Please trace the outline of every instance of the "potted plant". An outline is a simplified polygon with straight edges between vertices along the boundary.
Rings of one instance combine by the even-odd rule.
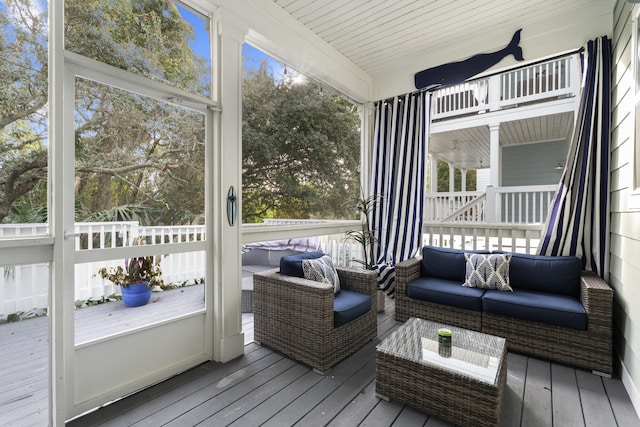
[[[125,259],[124,267],[120,266],[107,268],[102,268],[97,272],[103,279],[107,279],[121,288],[123,302],[130,307],[145,305],[149,301],[151,294],[151,290],[155,285],[162,286],[163,282],[160,278],[162,272],[152,256]]]
[[[363,259],[358,259],[352,258],[352,260],[360,264],[367,270],[373,270],[376,263],[375,252],[377,241],[375,235],[375,231],[370,221],[373,210],[376,205],[382,198],[382,194],[375,194],[366,197],[362,191],[360,197],[355,197],[346,202],[360,213],[361,221],[361,228],[357,230],[351,230],[345,233],[345,238],[354,240],[362,246]],[[378,311],[383,311],[385,306],[384,292],[378,289]]]

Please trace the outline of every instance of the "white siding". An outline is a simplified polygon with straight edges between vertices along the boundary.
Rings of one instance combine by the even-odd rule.
[[[623,365],[622,378],[638,412],[640,412],[640,397],[637,392],[640,385],[640,279],[640,211],[628,208],[632,184],[633,130],[632,74],[630,66],[631,50],[631,13],[633,5],[623,0],[617,0],[614,12],[613,52],[611,180],[611,270],[609,282],[614,289],[614,345]]]
[[[476,191],[485,191],[487,187],[490,183],[490,169],[486,168],[487,169],[480,169],[476,171]]]
[[[563,167],[566,160],[567,150],[567,141],[553,141],[549,142],[521,145],[508,147],[504,147],[502,151],[502,186],[546,185],[551,184],[557,184],[560,180],[562,173],[562,169],[555,169],[559,162]]]

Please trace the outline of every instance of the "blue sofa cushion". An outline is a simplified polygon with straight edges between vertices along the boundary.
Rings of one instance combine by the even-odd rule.
[[[464,287],[461,282],[454,281],[437,278],[432,278],[422,277],[410,282],[407,286],[407,296],[413,298],[439,304],[477,311],[482,311],[482,302],[481,298],[484,292],[482,289]]]
[[[585,330],[587,326],[587,315],[583,307],[578,299],[570,296],[515,289],[512,293],[493,290],[486,291],[482,298],[482,307],[485,312],[505,316],[581,330]]]
[[[461,284],[465,281],[465,269],[466,261],[464,253],[478,253],[489,254],[489,251],[469,251],[431,246],[424,246],[422,253],[423,255],[421,269],[421,276],[457,281]]]
[[[346,290],[342,290],[334,295],[334,327],[339,327],[353,320],[370,311],[372,306],[371,296]]]
[[[280,259],[280,273],[284,275],[292,276],[297,277],[304,278],[304,274],[302,264],[302,259],[314,259],[322,257],[325,254],[322,252],[306,252],[308,253],[303,253],[285,256]]]
[[[510,286],[515,289],[544,292],[564,295],[579,298],[580,286],[580,276],[582,268],[582,263],[580,259],[573,256],[544,256],[513,253],[510,264]]]

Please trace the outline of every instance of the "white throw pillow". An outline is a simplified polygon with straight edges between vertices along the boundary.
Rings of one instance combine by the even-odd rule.
[[[304,276],[307,279],[321,282],[328,283],[334,286],[334,294],[340,291],[340,281],[336,270],[331,258],[329,255],[323,255],[322,257],[314,259],[303,259],[302,264]]]
[[[503,291],[514,291],[510,286],[509,271],[509,265],[512,254],[487,254],[465,253],[466,267],[465,281],[463,286],[468,287],[484,289],[495,289]]]

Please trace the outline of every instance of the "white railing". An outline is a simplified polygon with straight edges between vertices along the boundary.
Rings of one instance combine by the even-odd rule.
[[[516,224],[541,224],[545,222],[552,202],[557,190],[558,185],[544,185],[540,186],[535,186],[491,187],[487,187],[487,198],[485,208],[485,223],[491,223]]]
[[[442,223],[438,224],[426,223],[424,227],[425,244],[465,248],[489,248],[531,253],[535,250],[540,234],[540,226],[520,225]],[[271,226],[243,226],[242,238],[244,242],[320,236],[321,250],[332,255],[336,265],[359,266],[354,260],[363,260],[361,245],[351,239],[345,239],[345,231],[359,228],[359,221],[298,221],[286,220],[271,222]],[[94,249],[133,244],[135,240],[149,244],[158,244],[162,242],[183,242],[204,239],[204,226],[152,227],[137,227],[132,223],[95,224],[83,223],[77,225],[76,232],[81,234],[76,237],[78,247],[89,247],[89,241]],[[47,307],[48,299],[49,268],[47,263],[9,267],[5,274],[0,273],[0,320],[13,313],[28,312],[34,309]],[[204,278],[205,272],[205,257],[203,251],[171,254],[162,257],[160,264],[165,282],[180,284]],[[120,265],[122,260],[76,264],[75,300],[97,299],[119,292],[118,287],[95,275],[99,268]],[[29,228],[40,231],[47,228],[45,224],[26,226],[20,225],[1,225],[0,229],[4,236],[23,235],[18,229]]]
[[[423,244],[461,249],[478,250],[498,250],[534,254],[537,249],[542,233],[542,226],[536,225],[512,224],[508,225],[496,224],[460,224],[456,223],[448,224],[442,223],[438,224],[424,224],[423,229]]]
[[[425,198],[425,222],[485,223],[490,224],[537,224],[544,223],[557,189],[557,185],[535,186],[487,187],[486,193],[476,192],[462,192],[428,193]]]
[[[578,54],[574,54],[487,77],[469,81],[456,85],[443,88],[433,92],[432,113],[432,119],[436,120],[450,117],[489,111],[496,111],[520,104],[550,99],[577,95],[579,91],[580,79]]]
[[[435,221],[442,221],[444,220],[460,209],[484,194],[483,192],[438,192],[434,193],[428,193],[425,197],[425,209],[424,220],[428,222]]]
[[[156,244],[201,241],[205,239],[205,225],[185,226],[160,226],[142,227],[136,221],[129,222],[110,222],[76,223],[72,234],[76,250],[88,250]],[[2,268],[0,272],[0,319],[12,313],[27,312],[35,308],[47,307],[48,296],[49,269],[47,264],[32,264]],[[75,264],[75,299],[82,301],[90,299],[97,299],[114,294],[119,294],[119,287],[96,275],[99,269],[123,265],[124,260],[106,260],[106,261]],[[205,276],[205,255],[203,251],[196,252],[172,253],[161,256],[160,266],[163,273],[163,281],[178,285],[191,284]],[[0,228],[0,236],[4,237],[42,235],[47,233],[48,224],[2,224]]]

